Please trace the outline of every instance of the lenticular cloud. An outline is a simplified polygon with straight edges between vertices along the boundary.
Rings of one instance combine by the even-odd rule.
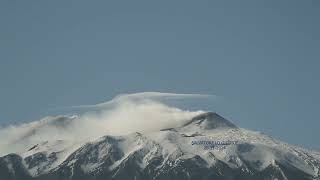
[[[77,143],[95,139],[105,135],[122,135],[137,132],[143,132],[156,131],[165,128],[176,126],[203,112],[204,111],[189,111],[170,106],[165,103],[169,100],[176,100],[192,98],[206,98],[210,97],[209,95],[193,94],[179,94],[165,93],[148,92],[142,93],[119,95],[110,101],[96,105],[74,106],[70,108],[80,108],[85,110],[85,113],[69,116],[61,116],[47,117],[41,120],[15,126],[10,126],[0,129],[0,156],[10,152],[14,152],[18,153],[24,151],[37,144],[49,141],[55,141],[60,140]]]

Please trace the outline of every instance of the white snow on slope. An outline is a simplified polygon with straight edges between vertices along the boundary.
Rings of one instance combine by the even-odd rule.
[[[232,168],[242,167],[249,163],[257,170],[262,170],[271,165],[276,165],[277,161],[299,169],[308,174],[315,176],[319,175],[320,153],[307,150],[281,142],[261,133],[238,128],[230,122],[215,113],[205,113],[201,111],[186,111],[159,103],[154,99],[169,98],[180,98],[187,95],[178,96],[173,94],[151,94],[128,95],[115,98],[110,103],[100,104],[96,107],[106,107],[110,108],[97,113],[92,113],[76,116],[66,116],[48,117],[39,121],[0,130],[0,154],[4,155],[11,152],[17,153],[23,157],[25,165],[33,176],[37,176],[55,169],[64,162],[71,154],[76,153],[67,165],[73,167],[78,158],[85,154],[89,158],[88,162],[81,164],[83,172],[92,172],[98,169],[108,155],[110,148],[115,148],[122,153],[121,158],[114,162],[109,168],[114,169],[134,155],[143,160],[136,162],[140,168],[145,168],[154,157],[160,157],[164,159],[163,163],[159,168],[167,163],[173,166],[183,159],[189,159],[198,156],[205,160],[204,166],[214,166],[218,160],[222,161]],[[223,148],[206,149],[201,145],[193,145],[193,141],[234,141],[239,144],[220,146]],[[111,136],[117,143],[113,144],[107,140]],[[141,98],[146,95],[147,99]]]
[[[148,92],[142,93],[124,95],[120,95],[108,102],[96,105],[93,107],[99,107],[99,111],[89,111],[86,113],[75,116],[59,116],[47,117],[41,120],[0,129],[0,156],[10,153],[19,153],[24,151],[34,145],[47,141],[63,140],[72,141],[77,141],[81,140],[86,141],[89,139],[93,140],[98,138],[107,134],[116,135],[121,135],[136,132],[149,132],[159,130],[163,128],[172,127],[182,123],[196,115],[203,113],[203,111],[189,111],[165,105],[160,101],[170,99],[193,98],[208,97],[208,95],[192,94],[177,94],[165,93]],[[111,106],[104,106],[107,104]]]

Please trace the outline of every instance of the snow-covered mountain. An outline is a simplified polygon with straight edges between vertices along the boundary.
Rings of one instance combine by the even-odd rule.
[[[71,139],[44,141],[40,143],[31,145],[27,148],[13,154],[8,154],[0,157],[0,180],[90,180],[115,179],[122,180],[138,179],[142,180],[147,179],[214,179],[239,180],[243,179],[256,180],[264,179],[281,180],[301,180],[306,179],[315,180],[320,179],[320,153],[284,143],[264,134],[240,128],[217,114],[210,112],[206,112],[187,120],[183,124],[153,132],[139,132],[116,136],[107,135],[94,139],[81,140]],[[68,131],[68,126],[72,121],[76,121],[77,117],[58,116],[44,120],[28,129],[12,142],[28,141],[33,134],[47,126],[61,127]]]

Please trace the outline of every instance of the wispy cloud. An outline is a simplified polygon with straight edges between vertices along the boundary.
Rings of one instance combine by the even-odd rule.
[[[101,103],[92,105],[81,105],[64,107],[64,108],[77,109],[83,108],[84,109],[91,109],[108,108],[126,101],[136,101],[134,102],[151,101],[164,102],[168,100],[196,99],[205,98],[216,98],[219,96],[207,94],[185,94],[171,93],[151,92],[140,92],[138,93],[126,94],[122,94],[118,95],[111,100],[106,102]]]
[[[121,135],[134,132],[146,132],[159,130],[164,128],[173,127],[183,123],[204,111],[192,111],[184,110],[171,106],[165,104],[166,100],[175,100],[216,97],[212,95],[194,94],[180,94],[152,92],[143,92],[145,93],[125,94],[119,95],[107,102],[94,105],[74,106],[70,108],[83,108],[87,112],[73,116],[62,116],[48,117],[41,120],[16,126],[10,126],[0,130],[0,155],[12,152],[22,153],[34,145],[46,141],[64,140],[69,141],[85,141],[107,135]]]

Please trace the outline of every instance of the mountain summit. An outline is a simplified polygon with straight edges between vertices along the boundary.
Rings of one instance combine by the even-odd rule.
[[[120,136],[114,136],[106,135],[96,139],[79,142],[65,140],[45,141],[33,145],[19,153],[6,155],[0,158],[0,178],[7,180],[100,180],[105,179],[128,180],[134,179],[145,180],[153,179],[160,180],[210,179],[231,180],[255,180],[259,179],[274,180],[320,180],[320,153],[287,144],[260,133],[239,128],[229,121],[215,113],[208,112],[196,116],[188,120],[185,124],[159,131],[140,133],[138,132]],[[35,126],[34,131],[44,126]],[[76,121],[76,117],[71,117],[72,121]]]
[[[183,125],[184,126],[188,126],[193,125],[198,126],[202,129],[208,130],[212,129],[223,128],[236,128],[236,126],[232,123],[219,115],[216,113],[212,112],[208,112],[199,115],[191,119],[192,120]]]

